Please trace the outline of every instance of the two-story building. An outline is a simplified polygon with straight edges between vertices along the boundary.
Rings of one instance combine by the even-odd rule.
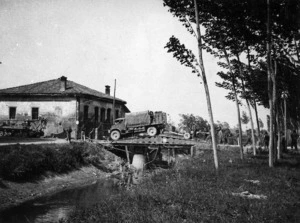
[[[0,124],[5,121],[24,120],[36,120],[42,117],[48,121],[44,132],[45,136],[58,135],[62,134],[65,130],[71,128],[72,132],[71,137],[78,138],[83,130],[87,134],[97,127],[99,139],[102,135],[107,135],[107,131],[111,126],[113,119],[113,109],[115,112],[115,118],[122,117],[130,110],[126,106],[126,101],[114,97],[110,95],[110,86],[105,85],[105,94],[74,82],[67,79],[63,76],[57,79],[15,87],[0,90]]]

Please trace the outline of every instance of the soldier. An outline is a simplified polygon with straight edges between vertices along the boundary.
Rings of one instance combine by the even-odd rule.
[[[270,138],[267,132],[265,132],[264,137],[264,149],[267,150],[269,145],[269,142]]]
[[[284,136],[283,132],[281,132],[282,137],[281,140],[282,151],[285,152],[287,152],[286,143],[285,134]]]
[[[66,130],[67,136],[67,140],[70,144],[71,142],[71,134],[72,130],[71,126]]]
[[[291,148],[292,150],[294,146],[296,151],[297,149],[297,141],[299,136],[296,131],[295,129],[291,135],[291,141],[292,139],[291,144]]]
[[[219,144],[225,143],[223,141],[223,133],[221,128],[218,133]]]

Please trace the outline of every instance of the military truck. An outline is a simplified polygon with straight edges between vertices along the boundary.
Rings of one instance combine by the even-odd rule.
[[[114,125],[110,128],[109,132],[110,134],[110,138],[115,141],[119,139],[124,136],[129,136],[141,133],[146,133],[150,136],[154,136],[159,134],[163,132],[167,123],[167,117],[166,113],[159,111],[154,112],[150,111],[144,111],[142,112],[126,113],[124,118],[116,119]]]
[[[44,135],[43,129],[44,131],[46,124],[47,126],[47,120],[43,118],[41,118],[37,120],[7,120],[0,123],[0,137],[8,136],[27,137],[39,137]]]

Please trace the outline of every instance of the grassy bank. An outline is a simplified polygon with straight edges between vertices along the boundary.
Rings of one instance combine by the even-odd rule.
[[[167,170],[145,180],[139,185],[128,190],[124,190],[108,200],[99,199],[99,203],[91,208],[85,209],[77,209],[66,222],[189,222],[299,222],[300,218],[299,212],[300,208],[300,178],[299,169],[300,159],[299,154],[286,154],[282,162],[275,168],[269,168],[267,162],[267,154],[258,156],[254,158],[248,157],[243,162],[239,160],[239,151],[224,150],[219,152],[220,164],[220,172],[216,174],[212,160],[211,151],[205,151],[196,158],[182,160],[172,169]],[[267,196],[260,199],[253,199],[232,195],[245,191],[257,195]]]
[[[4,146],[0,147],[0,178],[5,180],[20,181],[28,181],[39,177],[47,172],[55,173],[59,174],[68,172],[77,169],[82,166],[91,164],[101,169],[106,170],[106,166],[103,161],[115,160],[114,156],[105,152],[103,148],[90,143],[73,143],[71,144],[55,144],[33,145],[18,145]]]

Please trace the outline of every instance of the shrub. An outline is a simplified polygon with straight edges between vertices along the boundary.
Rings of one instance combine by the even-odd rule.
[[[47,171],[50,171],[58,173],[63,173],[87,164],[99,163],[103,157],[103,153],[97,156],[97,152],[101,151],[96,145],[85,143],[74,143],[70,144],[29,145],[18,145],[1,147],[0,152],[0,177],[11,180],[29,180],[39,176]],[[94,154],[92,159],[89,159],[90,153]]]

